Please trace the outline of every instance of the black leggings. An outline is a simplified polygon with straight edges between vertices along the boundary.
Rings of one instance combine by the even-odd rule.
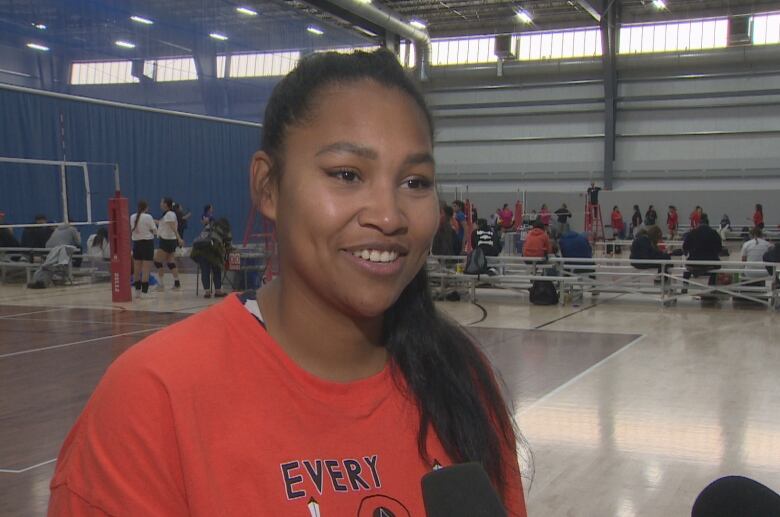
[[[201,275],[201,280],[204,290],[210,290],[211,286],[211,277],[213,274],[215,290],[221,290],[222,286],[222,270],[213,266],[209,261],[204,258],[198,258],[197,261],[200,267]]]

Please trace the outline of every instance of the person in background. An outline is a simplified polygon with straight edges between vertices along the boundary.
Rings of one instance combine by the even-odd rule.
[[[546,204],[543,203],[540,210],[539,216],[541,221],[544,226],[546,231],[549,231],[550,223],[552,215]]]
[[[718,232],[721,238],[722,243],[726,242],[728,233],[731,229],[731,223],[730,219],[728,215],[724,213],[721,219],[719,224],[719,228]]]
[[[433,240],[432,249],[432,254],[447,256],[460,253],[456,250],[457,242],[457,235],[452,225],[453,213],[452,208],[444,202],[440,202],[439,225]]]
[[[755,210],[753,216],[753,226],[763,231],[764,227],[764,221],[763,208],[761,204],[755,204]]]
[[[149,285],[149,278],[153,263],[154,255],[154,239],[158,230],[154,220],[148,212],[148,203],[143,200],[139,200],[136,212],[130,218],[131,238],[133,246],[132,250],[135,299],[142,299],[148,295]]]
[[[0,228],[0,247],[8,248],[21,247],[19,242],[14,235],[12,230],[9,228]],[[5,212],[0,211],[0,225],[4,224],[5,218]]]
[[[673,240],[676,238],[679,225],[679,215],[675,206],[669,204],[667,215],[667,227],[669,231],[669,239]]]
[[[498,256],[500,249],[500,244],[499,235],[490,227],[485,219],[478,219],[478,228],[472,232],[471,239],[472,249],[478,247],[482,248],[486,256]]]
[[[558,235],[562,235],[567,232],[568,232],[569,228],[568,219],[572,217],[572,215],[566,204],[567,203],[562,203],[561,207],[554,212],[557,217],[558,229]]]
[[[463,202],[459,200],[455,200],[452,204],[452,208],[454,213],[454,218],[457,224],[454,228],[457,234],[458,255],[462,252],[463,248],[466,222],[466,215],[464,211],[465,206]]]
[[[625,225],[622,214],[619,209],[620,208],[615,204],[611,213],[611,225],[613,232],[613,238],[621,240],[625,238]]]
[[[562,235],[558,242],[560,253],[562,257],[571,258],[592,258],[593,254],[591,245],[585,233],[579,233],[569,230]]]
[[[648,227],[655,226],[657,221],[658,216],[656,211],[653,205],[649,205],[648,209],[645,214],[644,224]]]
[[[690,222],[690,229],[692,230],[698,227],[701,223],[702,216],[703,212],[702,207],[697,205],[694,210],[691,214],[689,218]]]
[[[524,257],[546,257],[553,252],[552,243],[547,233],[545,232],[543,223],[539,220],[535,220],[532,224],[532,229],[528,234],[524,243],[522,252]]]
[[[633,205],[633,211],[631,221],[631,226],[629,236],[629,238],[634,238],[642,224],[643,218],[640,209],[638,205]]]
[[[168,267],[174,278],[174,284],[173,289],[177,291],[181,287],[176,260],[175,253],[176,247],[184,245],[183,240],[178,232],[178,222],[176,214],[173,207],[174,203],[170,197],[166,197],[161,200],[160,207],[163,212],[163,217],[159,222],[157,234],[159,239],[159,248],[156,250],[154,262],[158,275],[158,284],[155,289],[159,291],[165,291],[163,280],[164,274],[164,263]]]
[[[207,225],[203,230],[211,230],[211,236],[210,243],[199,245],[197,239],[193,244],[190,257],[200,266],[201,280],[204,291],[204,298],[211,298],[212,294],[217,298],[223,297],[227,294],[222,290],[222,273],[231,246],[232,236],[228,220],[223,217]],[[215,290],[211,291],[211,280],[212,276]]]
[[[213,223],[215,219],[213,215],[214,209],[212,204],[205,205],[202,213],[201,222],[203,226]]]
[[[587,198],[592,211],[591,216],[595,221],[598,216],[599,193],[601,189],[600,187],[596,186],[595,182],[591,182],[590,186],[587,190]]]
[[[509,208],[508,204],[503,204],[503,206],[500,213],[501,225],[503,229],[508,231],[512,228],[514,221],[513,222],[514,217],[513,212]]]
[[[751,229],[751,239],[744,243],[741,250],[741,260],[744,262],[764,262],[763,256],[770,250],[772,246],[768,241],[764,239],[762,230],[756,226]],[[755,269],[751,268],[747,268],[743,274],[747,277],[757,277],[764,276],[764,269],[760,267]]]
[[[111,252],[109,242],[108,231],[104,226],[97,229],[96,233],[89,236],[87,241],[86,254],[93,262],[109,261],[111,257]]]
[[[54,230],[52,227],[46,227],[40,226],[38,227],[27,227],[23,230],[21,242],[21,247],[36,248],[46,248],[46,243],[51,236]],[[43,214],[37,214],[34,219],[34,224],[47,224],[47,217]]]
[[[652,226],[647,228],[643,228],[638,231],[632,243],[630,253],[630,260],[671,260],[671,255],[660,249],[659,244],[662,236],[662,232],[660,228],[656,226]],[[632,263],[632,266],[638,269],[657,269],[660,274],[663,269],[661,265],[642,263]]]
[[[184,236],[185,232],[188,227],[188,221],[192,215],[190,211],[183,207],[179,203],[173,202],[173,209],[176,215],[177,219],[177,231],[181,239],[179,246],[184,246]]]
[[[683,251],[691,261],[719,261],[722,248],[722,241],[719,234],[714,229],[709,226],[709,219],[706,213],[701,212],[698,226],[686,235],[683,244]],[[715,285],[716,281],[716,275],[709,272],[719,269],[721,266],[707,265],[689,265],[683,275],[684,279],[688,279],[692,276],[702,276],[709,273],[709,285]],[[685,288],[682,292],[688,292]]]
[[[71,245],[80,248],[81,244],[81,235],[75,227],[68,223],[60,223],[52,233],[45,245],[46,248],[52,248],[58,245]]]
[[[501,209],[497,207],[496,211],[489,216],[489,227],[496,229],[500,229],[501,225],[500,223],[501,219]]]

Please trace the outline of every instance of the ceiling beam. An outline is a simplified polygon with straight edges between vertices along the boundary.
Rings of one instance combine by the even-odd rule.
[[[587,0],[576,0],[576,3],[595,19],[597,22],[601,22],[601,15],[595,7]]]

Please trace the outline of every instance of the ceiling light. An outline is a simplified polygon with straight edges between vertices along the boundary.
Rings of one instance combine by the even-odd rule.
[[[666,5],[664,0],[653,0],[653,5],[656,9],[661,10],[666,9]]]
[[[122,40],[116,40],[114,45],[121,47],[131,49],[135,48],[136,45],[134,43]]]
[[[42,45],[34,43],[27,43],[27,47],[35,50],[44,51],[50,51],[49,47]]]
[[[213,32],[208,35],[212,38],[220,41],[224,41],[228,40],[228,37],[223,34],[217,32]]]
[[[46,30],[48,26],[42,23],[32,23],[33,26],[37,29],[42,30]]]
[[[235,10],[239,13],[250,16],[257,16],[258,12],[250,8],[246,7],[235,7],[237,8]]]
[[[527,10],[523,9],[519,9],[516,13],[517,18],[521,21],[526,24],[531,24],[533,20],[532,16],[531,15]]]
[[[317,35],[323,35],[324,33],[325,32],[315,26],[311,25],[309,26],[308,26],[306,30],[311,33]]]
[[[414,27],[421,30],[425,30],[427,27],[425,23],[421,21],[416,19],[412,19],[409,23]]]
[[[147,25],[151,25],[155,23],[152,20],[139,16],[134,15],[130,17],[131,20],[135,22]]]
[[[371,2],[371,0],[358,0],[359,3],[368,4],[372,3]]]

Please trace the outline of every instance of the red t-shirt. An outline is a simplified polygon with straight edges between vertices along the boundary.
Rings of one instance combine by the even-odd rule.
[[[754,226],[758,226],[764,223],[763,217],[763,213],[756,210],[754,213],[753,218]]]
[[[545,231],[539,228],[534,228],[527,235],[523,248],[523,256],[530,257],[543,257],[552,252],[552,244],[548,236]]]
[[[623,223],[622,214],[618,211],[613,211],[611,214],[611,224],[614,230],[618,231],[622,231],[624,226]]]
[[[399,516],[424,516],[420,478],[434,467],[420,458],[417,448],[418,413],[415,405],[396,384],[389,366],[373,377],[349,383],[334,383],[315,377],[295,364],[234,295],[220,304],[165,329],[135,345],[111,365],[62,447],[52,482],[49,515],[58,516],[280,516],[372,516],[382,506]],[[526,516],[516,457],[512,450],[507,500],[511,516]],[[433,431],[427,443],[431,460],[444,466],[452,464]]]
[[[670,230],[672,230],[677,229],[678,225],[678,221],[679,217],[677,212],[673,212],[669,211],[667,215],[667,225]],[[693,215],[692,217],[692,222],[693,220]],[[693,222],[692,225],[693,227]]]
[[[700,225],[701,221],[701,215],[699,212],[695,211],[691,213],[690,220],[690,224],[692,229],[696,228]]]

